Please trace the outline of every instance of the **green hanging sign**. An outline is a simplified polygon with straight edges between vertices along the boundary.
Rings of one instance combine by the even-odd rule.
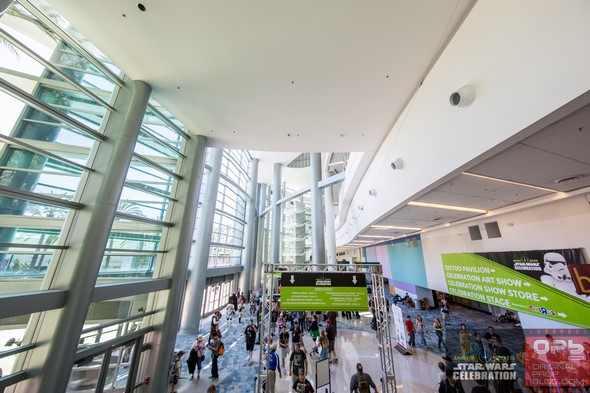
[[[590,328],[590,303],[546,284],[536,279],[478,255],[470,253],[443,254],[442,258],[445,277],[449,294],[487,303],[557,321]]]
[[[303,273],[281,273],[281,309],[289,311],[305,311],[324,310],[347,311],[367,311],[369,307],[365,273],[334,273],[307,272]]]

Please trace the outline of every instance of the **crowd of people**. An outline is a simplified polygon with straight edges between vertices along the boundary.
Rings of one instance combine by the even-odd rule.
[[[228,304],[224,307],[225,315],[216,310],[211,318],[209,340],[199,335],[192,345],[186,361],[190,379],[200,379],[206,351],[210,350],[211,373],[210,378],[219,379],[218,360],[222,344],[220,325],[225,317],[228,329],[243,331],[244,343],[247,354],[246,364],[256,361],[255,350],[257,344],[262,344],[268,356],[266,364],[267,372],[265,392],[274,393],[277,381],[288,379],[293,392],[314,392],[315,386],[312,376],[313,363],[326,360],[333,365],[338,365],[336,344],[338,312],[292,311],[281,310],[278,299],[263,308],[260,298],[254,291],[246,295],[239,291],[230,297]],[[465,393],[452,358],[459,354],[451,354],[446,342],[447,328],[451,323],[451,308],[447,299],[442,299],[439,316],[434,317],[434,322],[426,322],[422,315],[406,315],[404,323],[407,335],[407,347],[414,348],[419,344],[426,350],[430,340],[443,353],[437,388],[439,393]],[[459,361],[490,363],[514,357],[491,325],[483,335],[470,329],[462,322],[456,329],[460,351]],[[359,363],[356,367],[357,372],[351,376],[349,391],[365,393],[377,388],[370,376],[363,371],[363,366]],[[495,381],[494,386],[495,393],[512,393],[520,386],[514,381]],[[180,374],[180,362],[185,352],[180,351],[174,361],[174,372],[170,382],[173,393]],[[490,393],[487,381],[477,381],[470,393]],[[263,313],[268,313],[268,330],[260,331],[260,320]],[[373,304],[369,304],[374,320],[385,316],[379,316]],[[343,313],[342,318],[356,318],[355,313]]]
[[[191,347],[186,361],[190,380],[202,378],[201,372],[206,356],[206,351],[210,350],[211,372],[210,378],[216,381],[219,377],[218,360],[220,355],[220,349],[223,345],[220,324],[225,317],[227,329],[243,329],[244,343],[247,354],[247,365],[254,361],[255,345],[262,343],[268,354],[266,392],[274,393],[277,378],[289,378],[294,393],[305,393],[314,392],[314,385],[311,375],[310,363],[327,360],[331,364],[338,365],[338,359],[335,346],[337,333],[337,321],[338,313],[334,311],[290,311],[280,310],[280,301],[273,301],[270,308],[269,325],[269,334],[261,337],[263,333],[259,331],[261,315],[263,311],[260,296],[251,290],[248,296],[239,291],[231,295],[225,308],[225,316],[218,310],[214,312],[211,318],[210,331],[208,340],[199,334]],[[351,378],[351,389],[355,386],[355,391],[368,392],[370,387],[377,389],[370,376],[363,372],[363,366],[359,363],[355,374]],[[176,385],[180,376],[182,359],[185,351],[178,351],[173,361],[170,382],[171,392],[175,392]],[[312,344],[310,348],[306,348],[303,337],[309,335]],[[344,318],[361,317],[356,313],[341,313]],[[214,390],[216,385],[211,385]]]

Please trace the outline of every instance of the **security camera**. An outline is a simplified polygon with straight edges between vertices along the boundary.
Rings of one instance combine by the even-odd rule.
[[[472,86],[466,85],[451,94],[449,100],[451,106],[458,106],[462,107],[467,106],[472,103],[475,97],[475,91]]]

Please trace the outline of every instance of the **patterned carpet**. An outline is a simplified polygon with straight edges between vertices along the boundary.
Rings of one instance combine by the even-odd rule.
[[[230,328],[224,316],[222,322],[221,329],[226,349],[226,353],[218,359],[220,378],[216,380],[209,379],[211,368],[210,351],[207,352],[200,380],[189,381],[189,376],[186,364],[186,358],[196,335],[177,334],[177,350],[183,349],[187,354],[183,360],[182,376],[177,388],[178,392],[204,392],[213,381],[217,387],[217,392],[224,393],[245,393],[254,391],[255,379],[258,373],[258,365],[256,361],[258,357],[259,345],[254,346],[254,361],[248,365],[243,333],[249,318],[245,317],[240,325],[235,318]],[[489,326],[493,326],[497,333],[503,340],[505,346],[514,354],[521,350],[524,340],[522,329],[511,324],[503,324],[495,322],[495,317],[479,311],[457,305],[451,305],[451,323],[445,326],[445,341],[450,355],[457,358],[461,353],[459,343],[459,327],[461,323],[465,324],[471,334],[478,332],[483,336]],[[397,304],[401,306],[404,317],[411,315],[414,322],[418,314],[422,316],[429,332],[426,336],[427,346],[423,348],[416,337],[418,347],[438,354],[437,339],[432,329],[435,316],[440,317],[440,310],[418,310]],[[338,317],[338,329],[345,329],[371,331],[369,320],[365,319],[361,321],[355,320],[348,321],[344,318]],[[207,341],[210,322],[210,318],[203,320],[200,332]],[[517,368],[517,374],[522,375],[523,370],[518,368],[519,362]]]

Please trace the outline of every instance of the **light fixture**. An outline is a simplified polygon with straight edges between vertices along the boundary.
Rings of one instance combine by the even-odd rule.
[[[375,188],[371,188],[369,191],[369,195],[374,196],[378,195],[377,194],[377,190]]]
[[[432,203],[412,201],[407,204],[413,206],[436,208],[448,210],[459,211],[479,213],[485,214],[489,212],[483,209],[472,208],[466,207],[447,205]]]
[[[358,210],[363,211],[364,210],[364,206],[363,205],[359,205],[357,206]]]
[[[503,183],[509,184],[536,189],[551,192],[559,192],[559,191],[547,188],[535,186],[523,183],[511,181],[482,175],[470,173],[468,172],[462,172],[463,175],[465,175],[484,179]]]
[[[423,228],[409,227],[400,226],[380,225],[372,225],[371,228],[379,229],[380,230],[397,229],[404,230],[421,231],[422,229]]]
[[[333,166],[347,163],[344,161],[335,161],[337,162],[332,162],[327,165],[329,166]]]
[[[377,235],[358,235],[358,237],[367,238],[382,238],[389,239],[393,238],[391,236]]]

